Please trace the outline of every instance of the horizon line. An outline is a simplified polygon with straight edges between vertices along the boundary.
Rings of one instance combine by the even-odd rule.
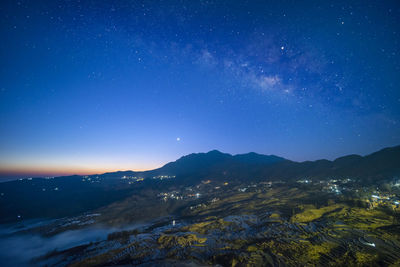
[[[233,156],[242,155],[253,153],[260,155],[268,156],[272,156],[281,157],[273,154],[262,154],[255,152],[251,152],[234,154],[222,152],[216,149],[213,149],[206,152],[196,152],[184,155],[175,160],[167,162],[158,167],[147,169],[113,169],[103,169],[83,168],[80,170],[76,170],[66,171],[72,167],[66,167],[61,170],[58,168],[52,170],[51,168],[43,171],[37,170],[43,168],[37,167],[30,170],[26,168],[19,169],[15,168],[0,167],[0,180],[4,180],[8,178],[13,180],[21,178],[23,179],[28,178],[35,178],[56,177],[71,176],[76,175],[80,176],[89,175],[98,175],[107,173],[118,172],[132,171],[133,172],[144,172],[154,170],[160,168],[169,163],[177,160],[185,156],[193,154],[206,154],[215,151]],[[342,156],[336,158],[332,160],[325,159],[325,158],[313,160],[296,161],[292,160],[282,157],[281,158],[295,162],[304,162],[324,160],[333,161],[346,156],[355,155],[363,157],[367,156],[385,149],[398,147],[399,145],[394,146],[385,147],[367,154],[363,156],[358,154],[349,154]]]

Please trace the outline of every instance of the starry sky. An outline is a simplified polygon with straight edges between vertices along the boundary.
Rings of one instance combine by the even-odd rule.
[[[0,2],[0,170],[1,174],[54,175],[73,173],[83,174],[115,170],[142,170],[155,168],[186,154],[217,149],[231,154],[254,152],[279,155],[297,161],[334,158],[353,153],[364,155],[386,147],[400,144],[400,3],[396,1],[198,1],[194,0],[142,1],[51,1],[13,1]]]

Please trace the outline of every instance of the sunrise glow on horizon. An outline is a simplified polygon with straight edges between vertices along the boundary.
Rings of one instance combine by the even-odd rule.
[[[0,75],[0,170],[50,174],[99,172],[123,169],[143,170],[157,168],[184,155],[216,149],[231,154],[254,152],[276,155],[297,161],[331,159],[349,154],[365,155],[383,148],[400,144],[400,63],[398,23],[399,14],[389,1],[369,4],[359,1],[352,5],[323,2],[317,4],[307,1],[298,6],[285,2],[270,3],[237,1],[186,2],[174,1],[147,3],[102,1],[98,3],[67,1],[7,1],[0,11],[2,41],[0,45],[2,64]]]

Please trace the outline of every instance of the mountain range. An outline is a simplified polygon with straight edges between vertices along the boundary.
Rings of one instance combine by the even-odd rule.
[[[314,161],[297,162],[273,155],[264,155],[251,152],[252,153],[234,155],[223,153],[217,150],[213,150],[207,153],[195,153],[184,156],[173,162],[168,163],[160,168],[148,171],[140,172],[129,171],[104,173],[102,176],[109,177],[125,175],[138,176],[146,178],[153,177],[159,175],[172,175],[177,177],[181,180],[189,182],[191,181],[208,178],[219,179],[250,179],[291,180],[303,178],[318,179],[341,177],[347,177],[355,179],[360,179],[366,182],[377,182],[395,177],[400,175],[400,146],[386,148],[366,156],[354,155],[356,154],[340,157],[332,161],[323,159]]]
[[[290,182],[305,179],[318,180],[350,178],[355,182],[365,185],[379,185],[400,179],[400,145],[380,150],[367,156],[351,155],[338,158],[332,161],[324,160],[297,162],[273,155],[263,155],[255,153],[232,155],[215,150],[205,153],[195,153],[184,156],[157,169],[142,172],[126,171],[111,172],[102,174],[85,176],[76,175],[72,176],[57,177],[53,179],[39,178],[10,181],[0,183],[0,223],[14,222],[24,218],[56,218],[73,215],[102,207],[131,196],[138,196],[150,190],[156,195],[164,190],[185,186],[195,186],[203,181],[210,180],[217,182],[229,182],[244,183],[266,181],[283,181]],[[162,176],[174,179],[159,179]],[[120,179],[124,176],[129,179]]]

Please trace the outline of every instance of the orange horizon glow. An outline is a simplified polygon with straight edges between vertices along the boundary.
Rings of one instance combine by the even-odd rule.
[[[34,177],[45,176],[50,177],[70,175],[89,175],[100,174],[108,172],[125,171],[138,171],[136,172],[146,171],[158,168],[159,166],[152,167],[148,168],[97,168],[73,167],[32,167],[0,167],[0,176],[19,176],[17,175],[25,176],[30,176]]]
[[[176,158],[175,155],[168,157],[162,157],[152,154],[130,155],[120,154],[103,156],[99,154],[95,156],[83,155],[67,155],[63,154],[49,155],[43,155],[21,155],[0,159],[0,175],[3,179],[9,176],[15,178],[22,176],[19,178],[36,177],[53,177],[69,175],[85,175],[102,174],[107,172],[124,171],[128,170],[140,172],[158,168],[171,161],[171,158]]]

